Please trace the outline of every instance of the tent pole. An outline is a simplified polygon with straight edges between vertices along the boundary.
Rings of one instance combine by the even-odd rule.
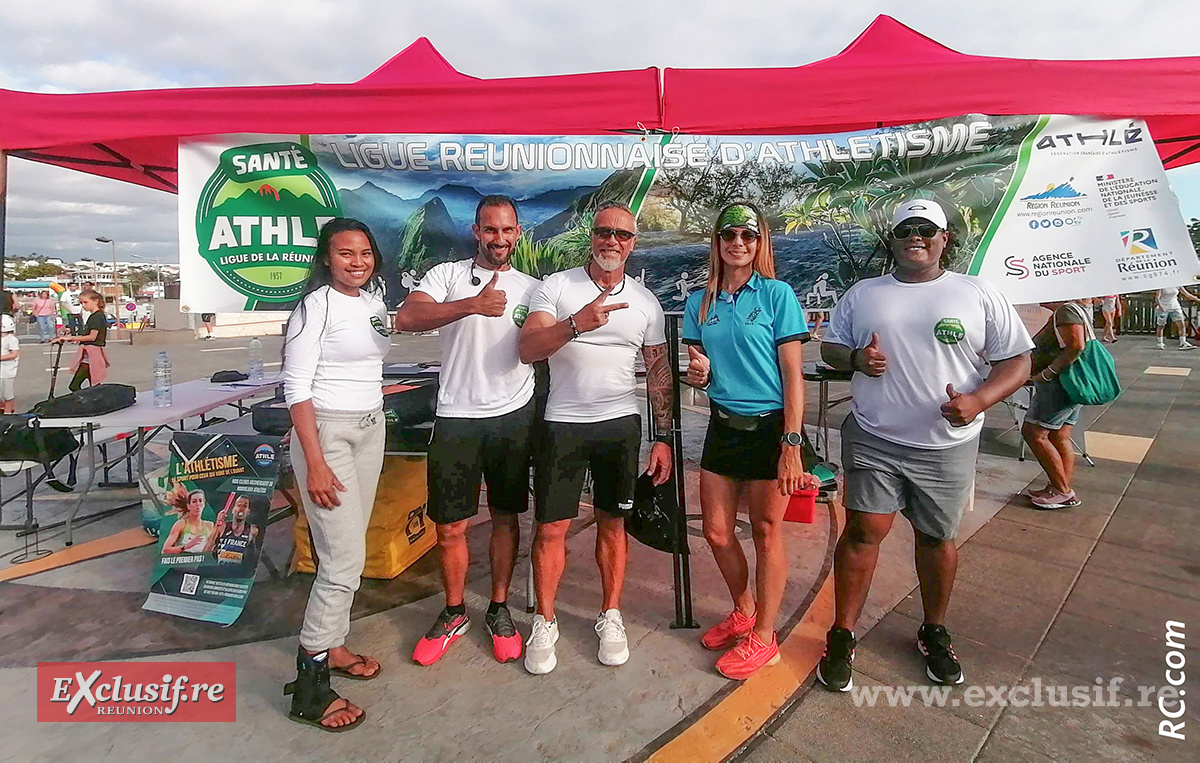
[[[0,291],[3,291],[4,284],[5,260],[6,216],[7,174],[7,153],[0,148]]]

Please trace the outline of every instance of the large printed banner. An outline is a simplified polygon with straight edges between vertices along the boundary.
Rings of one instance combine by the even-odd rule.
[[[369,224],[381,248],[389,306],[397,304],[433,264],[475,254],[470,229],[477,202],[485,194],[503,193],[516,199],[524,232],[513,255],[513,265],[538,277],[587,261],[592,210],[605,199],[623,200],[638,211],[640,234],[628,271],[656,293],[667,310],[681,308],[689,291],[703,287],[712,219],[723,205],[742,198],[756,202],[771,219],[779,277],[792,284],[805,308],[828,309],[853,282],[891,270],[887,225],[895,205],[914,196],[937,199],[948,212],[957,240],[949,266],[996,282],[1016,304],[1077,298],[1187,284],[1200,275],[1200,264],[1144,122],[1061,116],[970,116],[911,125],[830,135],[782,136],[614,135],[600,136],[472,136],[468,135],[220,136],[180,141],[180,231],[183,310],[210,312],[287,309],[300,293],[321,224],[334,216],[355,217]]]
[[[181,432],[172,435],[165,504],[169,509],[160,521],[157,535],[159,556],[151,577],[151,589],[143,609],[229,626],[240,616],[252,587],[263,544],[268,514],[278,475],[278,439],[270,437]]]

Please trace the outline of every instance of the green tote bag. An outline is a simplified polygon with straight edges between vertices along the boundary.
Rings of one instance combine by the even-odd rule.
[[[1084,322],[1087,338],[1083,351],[1070,366],[1065,369],[1058,377],[1071,403],[1083,405],[1103,405],[1113,401],[1122,393],[1116,373],[1114,360],[1102,343],[1097,340],[1089,317],[1079,304],[1069,303],[1069,307],[1077,311]],[[1055,330],[1057,335],[1057,324]]]

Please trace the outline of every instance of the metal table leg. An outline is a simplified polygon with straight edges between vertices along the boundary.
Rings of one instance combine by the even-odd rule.
[[[69,512],[66,521],[66,537],[65,546],[73,546],[73,522],[89,492],[95,480],[96,467],[94,433],[95,425],[89,422],[85,429],[85,436],[88,461],[88,475],[81,489],[79,497]]]

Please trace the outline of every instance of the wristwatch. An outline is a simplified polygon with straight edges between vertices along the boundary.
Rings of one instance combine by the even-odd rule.
[[[803,439],[801,432],[785,432],[781,437],[781,443],[793,446],[801,446]]]

